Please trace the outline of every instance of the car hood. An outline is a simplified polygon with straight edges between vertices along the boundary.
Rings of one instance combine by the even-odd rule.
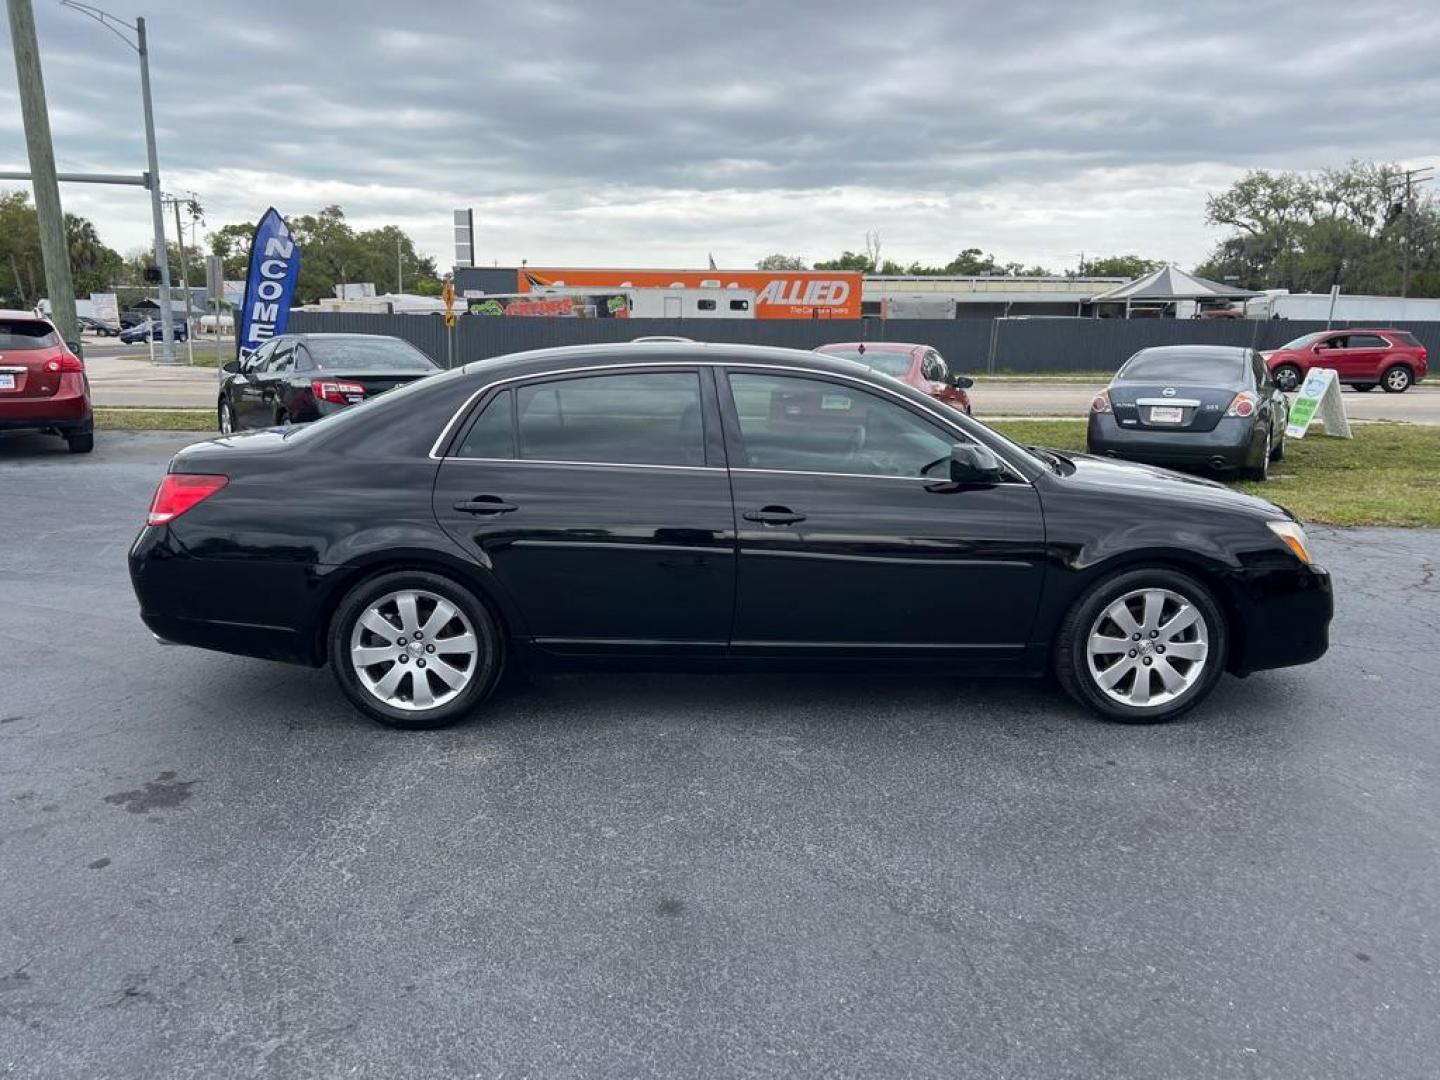
[[[1294,518],[1289,511],[1264,499],[1238,491],[1220,482],[1143,464],[1082,454],[1066,454],[1067,459],[1074,463],[1074,472],[1055,476],[1056,483],[1068,490],[1082,489],[1099,493],[1111,493],[1132,500],[1136,497],[1211,506],[1217,510],[1229,510],[1267,519]]]

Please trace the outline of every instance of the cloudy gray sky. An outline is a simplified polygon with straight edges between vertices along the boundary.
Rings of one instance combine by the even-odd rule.
[[[479,261],[642,266],[747,265],[772,250],[825,258],[880,230],[886,258],[945,262],[960,248],[977,245],[1002,257],[1064,269],[1085,253],[1127,253],[1197,263],[1217,238],[1202,222],[1204,197],[1252,167],[1313,169],[1360,157],[1425,164],[1435,160],[1440,104],[1440,21],[1427,4],[1378,2],[1106,3],[751,0],[535,2],[103,0],[149,20],[164,185],[199,192],[212,225],[255,218],[271,203],[290,216],[339,202],[357,225],[400,224],[448,268],[451,208],[476,208]],[[140,171],[144,160],[134,56],[98,25],[50,0],[34,0],[59,167],[79,171]],[[92,217],[109,244],[125,251],[148,242],[148,206],[141,190],[66,186],[65,209]],[[27,165],[6,28],[7,54],[0,66],[0,169]]]

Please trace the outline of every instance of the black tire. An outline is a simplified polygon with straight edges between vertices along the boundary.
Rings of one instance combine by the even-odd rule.
[[[427,730],[449,726],[465,719],[489,696],[504,669],[503,639],[497,622],[486,606],[471,591],[447,577],[426,571],[397,571],[379,575],[355,586],[342,600],[331,621],[327,645],[331,669],[343,693],[360,712],[383,725],[404,730]],[[459,609],[469,623],[478,644],[474,669],[468,682],[452,699],[427,710],[400,708],[387,704],[365,687],[351,660],[350,643],[357,623],[372,604],[391,593],[411,589],[433,594]]]
[[[1256,482],[1263,482],[1267,480],[1270,461],[1274,461],[1273,446],[1273,434],[1267,433],[1266,444],[1260,457],[1258,465],[1245,467],[1240,471],[1244,479]]]
[[[1270,456],[1271,462],[1278,462],[1283,460],[1285,456],[1285,435],[1282,430],[1279,442],[1272,449]]]
[[[1363,383],[1361,384],[1351,384],[1351,387],[1354,391],[1362,393],[1370,392],[1376,388],[1376,384],[1372,383]]]
[[[66,435],[66,439],[68,451],[73,454],[82,454],[92,452],[94,447],[94,436],[93,432]]]
[[[286,426],[290,422],[286,410],[282,407],[277,406],[274,415],[274,426]]]
[[[1293,364],[1283,364],[1278,366],[1272,374],[1275,383],[1283,392],[1292,393],[1299,388],[1302,378],[1299,367]]]
[[[217,411],[217,422],[218,430],[223,434],[233,434],[239,430],[233,408],[228,400],[222,400],[219,404]],[[227,416],[229,420],[228,431],[226,422]]]
[[[1408,367],[1402,364],[1397,364],[1387,369],[1382,376],[1380,385],[1386,393],[1402,393],[1408,390],[1413,381],[1413,375]]]
[[[1228,632],[1224,616],[1209,590],[1191,575],[1166,567],[1122,571],[1095,584],[1081,597],[1062,620],[1055,639],[1054,662],[1056,675],[1063,688],[1078,702],[1106,719],[1124,723],[1142,724],[1170,721],[1194,707],[1211,692],[1222,674],[1228,652]],[[1090,631],[1107,607],[1128,594],[1145,588],[1166,590],[1181,597],[1199,612],[1208,638],[1207,654],[1195,680],[1173,699],[1163,703],[1142,707],[1120,703],[1097,684],[1089,663],[1088,646]]]

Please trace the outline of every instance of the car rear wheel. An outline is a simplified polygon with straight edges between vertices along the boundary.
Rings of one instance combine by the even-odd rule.
[[[459,722],[472,712],[493,689],[503,666],[501,639],[496,622],[484,605],[468,590],[448,578],[428,572],[404,571],[384,574],[359,585],[346,596],[332,620],[329,638],[330,666],[343,692],[362,713],[387,726],[405,729],[433,729]]]
[[[1275,369],[1273,376],[1275,382],[1281,390],[1290,393],[1298,389],[1301,382],[1301,373],[1298,366],[1291,364],[1282,364]]]
[[[1388,369],[1382,377],[1381,384],[1384,391],[1391,393],[1401,393],[1408,389],[1413,380],[1410,370],[1403,365],[1395,365]]]
[[[233,434],[237,430],[233,408],[228,401],[222,401],[219,406],[218,413],[218,424],[220,433],[226,435]]]
[[[1207,588],[1189,575],[1165,567],[1122,572],[1091,587],[1063,619],[1056,643],[1055,669],[1060,683],[1077,701],[1108,719],[1128,723],[1150,723],[1170,720],[1190,709],[1210,693],[1222,673],[1228,640],[1224,617]]]
[[[1270,462],[1274,460],[1273,451],[1273,434],[1267,426],[1263,451],[1257,465],[1245,468],[1243,472],[1245,478],[1254,481],[1264,481],[1268,479],[1268,471]]]
[[[72,454],[92,453],[94,446],[94,432],[66,435],[67,449]]]

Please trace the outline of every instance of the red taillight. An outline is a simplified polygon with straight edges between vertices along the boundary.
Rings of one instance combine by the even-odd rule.
[[[45,370],[49,372],[70,373],[82,373],[84,369],[83,363],[80,357],[67,353],[58,358],[48,361],[45,366]]]
[[[319,399],[331,403],[344,405],[352,403],[352,399],[356,397],[363,397],[366,392],[365,388],[362,384],[348,382],[316,379],[312,381],[311,385],[314,395]]]
[[[1093,398],[1091,405],[1091,411],[1098,414],[1109,413],[1113,410],[1111,404],[1107,391],[1102,391]]]
[[[229,479],[222,475],[190,474],[171,473],[165,476],[157,489],[147,516],[147,525],[154,526],[170,522],[227,485]]]
[[[1235,395],[1226,412],[1225,416],[1249,417],[1254,413],[1256,405],[1256,397],[1248,391],[1243,391]]]

